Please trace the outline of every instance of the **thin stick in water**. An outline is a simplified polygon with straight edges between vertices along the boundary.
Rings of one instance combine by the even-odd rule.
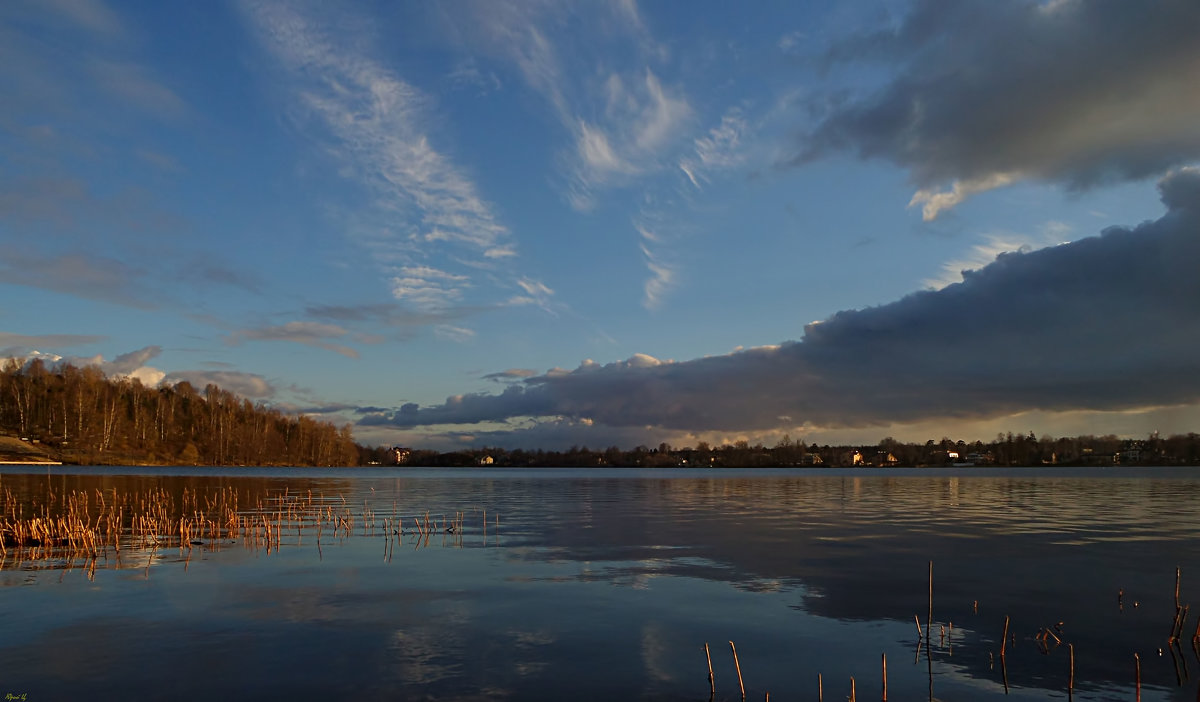
[[[710,697],[715,696],[715,680],[712,667],[710,651],[707,641],[704,646],[708,665],[708,677],[710,684]]]
[[[930,559],[928,566],[928,609],[926,629],[927,645],[928,643],[928,638],[931,634],[932,618],[932,605],[933,583],[933,561]]]
[[[733,641],[729,641],[734,658],[736,671],[737,671],[739,686],[741,692],[741,696],[744,701],[745,697],[745,691],[736,648]]]
[[[1000,652],[1001,659],[1005,658],[1008,636],[1010,618],[1006,614],[1002,639],[1002,644]]]
[[[1074,681],[1075,673],[1073,644],[1068,644],[1069,660],[1069,670],[1068,693],[1070,699],[1073,695]]]
[[[881,702],[887,702],[887,664],[886,653],[882,653],[882,693]]]
[[[1134,654],[1135,664],[1135,702],[1141,702],[1141,682],[1140,659],[1139,654],[1135,652]]]

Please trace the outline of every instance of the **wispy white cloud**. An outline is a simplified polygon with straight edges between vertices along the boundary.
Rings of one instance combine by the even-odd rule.
[[[651,214],[645,212],[633,219],[633,226],[640,236],[639,248],[643,256],[643,260],[650,274],[643,286],[643,306],[650,311],[659,308],[665,296],[676,282],[677,266],[667,262],[665,252],[670,250],[664,241],[665,237],[659,231],[659,224]]]
[[[540,281],[528,278],[521,278],[516,281],[517,286],[525,293],[509,299],[508,305],[535,305],[552,314],[558,314],[551,302],[554,295],[553,290]]]
[[[439,324],[434,329],[434,333],[440,338],[458,343],[464,343],[475,338],[476,334],[472,329],[446,324]]]
[[[655,41],[634,1],[591,6],[584,19],[566,13],[556,3],[490,2],[476,4],[469,18],[458,21],[471,26],[479,43],[463,47],[470,50],[490,52],[515,66],[527,86],[543,97],[568,137],[571,147],[565,152],[567,200],[574,208],[585,211],[594,207],[597,191],[629,185],[634,179],[661,171],[668,163],[667,155],[682,142],[683,128],[693,119],[693,109],[681,87],[666,85],[652,66],[667,59],[666,49]],[[607,67],[598,75],[594,66],[577,65],[578,47],[560,48],[558,37],[570,37],[570,41],[619,49],[631,58],[630,65],[616,69]],[[586,22],[586,26],[563,29],[573,20]]]
[[[501,80],[493,71],[481,69],[474,57],[467,57],[459,62],[446,77],[454,85],[465,87],[471,87],[482,93],[488,93],[499,90],[503,87]]]
[[[413,304],[417,309],[432,311],[446,308],[460,301],[469,282],[468,276],[455,274],[427,266],[407,266],[400,269],[399,274],[390,280],[393,297],[400,301]]]
[[[994,262],[1000,255],[1010,253],[1022,253],[1064,243],[1070,238],[1070,227],[1059,222],[1050,222],[1043,225],[1039,235],[1025,235],[1013,233],[993,234],[984,235],[983,241],[972,246],[966,255],[946,262],[942,266],[941,275],[927,279],[923,282],[928,289],[940,289],[952,284],[962,282],[965,274],[982,268]]]
[[[641,249],[645,257],[646,263],[651,275],[645,282],[643,302],[644,306],[649,309],[655,309],[660,306],[663,296],[671,287],[675,280],[676,272],[674,268],[660,261],[644,244]]]
[[[602,121],[590,122],[580,117],[574,125],[576,148],[579,157],[574,174],[574,187],[578,192],[589,193],[598,188],[628,185],[633,177],[657,173],[666,166],[666,154],[677,148],[685,126],[693,117],[693,110],[680,89],[668,90],[653,71],[647,68],[641,76],[626,78],[614,73],[604,82],[603,93],[605,101]]]
[[[693,139],[693,151],[679,160],[679,167],[694,187],[699,188],[708,181],[710,173],[728,169],[741,165],[746,159],[741,149],[743,136],[749,128],[741,107],[733,107],[723,115],[720,123],[702,136]]]
[[[487,260],[515,256],[515,246],[508,228],[502,224],[467,172],[434,145],[427,125],[432,118],[429,98],[352,41],[335,39],[326,32],[319,19],[301,14],[283,3],[253,2],[249,13],[264,40],[265,47],[285,67],[296,100],[303,105],[329,140],[328,151],[341,160],[343,170],[373,198],[377,216],[359,239],[389,273],[397,299],[432,305],[457,298],[466,287],[466,276],[442,277],[413,273],[424,261],[452,254],[470,260]]]

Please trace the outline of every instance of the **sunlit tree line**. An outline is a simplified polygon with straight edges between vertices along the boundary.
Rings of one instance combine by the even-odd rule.
[[[1030,434],[1001,434],[991,441],[967,441],[945,438],[920,442],[902,442],[888,436],[876,444],[841,445],[811,444],[785,437],[772,446],[739,441],[714,447],[703,441],[694,446],[676,447],[663,443],[656,447],[640,446],[627,450],[613,446],[599,451],[577,446],[565,451],[529,450],[486,447],[442,453],[424,450],[408,451],[401,462],[406,465],[444,466],[547,467],[811,467],[895,467],[971,465],[1003,466],[1200,465],[1200,434],[1192,433],[1160,438],[1156,433],[1144,439],[1123,439],[1113,435],[1054,438],[1049,436],[1038,437]]]
[[[340,428],[302,416],[289,416],[277,409],[254,404],[212,384],[199,391],[187,382],[150,388],[135,378],[109,378],[96,366],[77,367],[66,364],[50,369],[39,359],[22,366],[10,359],[0,372],[0,431],[38,442],[67,462],[214,465],[313,465],[332,466],[359,465],[359,448],[354,442],[349,425]]]

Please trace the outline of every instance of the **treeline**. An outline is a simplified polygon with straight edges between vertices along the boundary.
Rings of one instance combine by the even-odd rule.
[[[11,358],[0,371],[0,432],[15,435],[43,448],[49,455],[67,463],[88,464],[310,466],[349,466],[365,462],[347,424],[340,428],[302,416],[290,416],[270,407],[254,404],[210,383],[200,392],[188,382],[151,388],[134,378],[109,378],[95,365],[81,368],[66,364],[50,369],[38,358],[23,366]]]
[[[524,450],[489,447],[444,453],[431,451],[399,449],[383,459],[385,463],[426,466],[567,467],[613,466],[618,467],[848,467],[857,466],[902,467],[973,465],[985,466],[1094,465],[1200,465],[1200,434],[1192,433],[1160,439],[1156,433],[1145,439],[1122,439],[1112,435],[1063,438],[1036,437],[1032,432],[1028,435],[1001,434],[990,442],[954,440],[947,437],[918,443],[903,443],[889,437],[870,445],[812,445],[786,437],[774,446],[752,445],[745,441],[713,447],[702,441],[694,447],[677,448],[664,443],[656,447],[639,446],[629,451],[614,446],[600,451],[577,446],[565,451]]]

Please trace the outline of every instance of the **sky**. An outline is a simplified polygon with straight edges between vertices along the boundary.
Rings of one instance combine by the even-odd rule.
[[[591,1],[141,3],[95,0],[15,0],[0,4],[0,347],[0,357],[97,364],[111,377],[134,377],[148,384],[213,383],[257,402],[352,427],[359,443],[442,449],[485,446],[560,448],[802,440],[812,443],[994,439],[998,433],[1149,435],[1200,431],[1200,41],[1200,5],[1192,0],[963,0],[759,3]]]

